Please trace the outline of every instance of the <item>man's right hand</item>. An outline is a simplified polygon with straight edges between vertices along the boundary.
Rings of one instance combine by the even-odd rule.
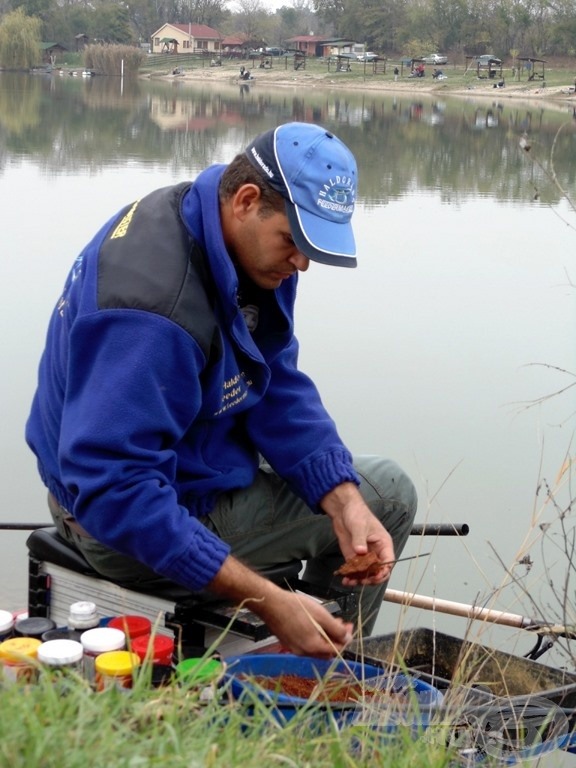
[[[317,601],[305,595],[284,590],[243,565],[230,555],[224,562],[219,572],[208,586],[210,591],[237,604],[243,603],[248,609],[260,616],[271,631],[290,652],[300,655],[329,658],[340,653],[352,639],[353,625],[333,616]]]

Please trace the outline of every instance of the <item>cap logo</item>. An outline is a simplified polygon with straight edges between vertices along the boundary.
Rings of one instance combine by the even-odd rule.
[[[354,209],[354,183],[353,178],[336,176],[334,180],[330,179],[328,184],[324,184],[323,188],[319,191],[319,199],[316,203],[321,207],[328,210],[334,210],[343,213],[352,213]]]

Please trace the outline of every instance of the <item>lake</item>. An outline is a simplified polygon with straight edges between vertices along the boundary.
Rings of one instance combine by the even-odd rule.
[[[432,553],[396,567],[392,587],[467,603],[480,604],[553,621],[574,619],[572,497],[576,390],[575,297],[576,213],[562,191],[576,200],[576,126],[569,103],[537,104],[509,100],[394,96],[389,93],[250,88],[230,85],[177,84],[0,73],[0,207],[2,218],[2,423],[6,441],[2,466],[4,501],[0,522],[48,522],[45,494],[23,436],[48,318],[73,259],[102,223],[120,207],[157,187],[192,177],[209,163],[229,161],[257,133],[289,119],[319,123],[334,131],[355,152],[359,167],[359,204],[355,216],[359,269],[340,270],[315,264],[301,277],[296,319],[301,348],[301,367],[313,377],[352,451],[387,455],[399,461],[417,483],[420,501],[419,522],[468,523],[470,536],[410,540],[404,554]],[[2,607],[26,606],[26,533],[3,531],[0,539]],[[468,629],[464,619],[383,605],[377,631],[430,625],[461,637]],[[525,632],[471,625],[473,635],[526,653],[534,642]],[[569,654],[558,646],[549,659]],[[523,136],[531,151],[519,147]]]

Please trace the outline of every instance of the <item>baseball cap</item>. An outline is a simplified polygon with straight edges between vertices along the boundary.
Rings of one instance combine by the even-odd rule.
[[[331,132],[319,126],[306,123],[291,122],[265,132],[254,139],[245,151],[251,163],[262,173],[269,185],[285,198],[287,214],[293,238],[298,249],[311,260],[332,266],[356,267],[356,249],[351,220],[354,208],[357,179],[356,161],[349,149]]]

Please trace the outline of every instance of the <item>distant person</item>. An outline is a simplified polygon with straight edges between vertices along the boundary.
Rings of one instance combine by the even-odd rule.
[[[246,602],[288,649],[299,654],[328,657],[339,653],[361,627],[365,635],[372,631],[392,569],[411,531],[416,505],[415,487],[396,462],[377,456],[353,456],[342,440],[312,380],[299,369],[294,313],[299,277],[311,267],[356,267],[356,250],[352,224],[358,177],[354,155],[332,132],[314,124],[290,122],[260,134],[228,164],[211,165],[194,179],[153,191],[118,211],[98,232],[75,261],[52,315],[26,435],[48,493],[48,506],[59,533],[105,578],[151,591],[169,581],[240,604]],[[305,578],[323,588],[340,583],[356,592],[359,602],[345,618],[336,618],[316,601],[265,580],[258,570],[296,559],[306,561]],[[333,574],[345,562],[365,553],[375,560],[375,570],[340,580]],[[335,376],[347,360],[333,360]]]
[[[393,72],[394,76],[394,80],[395,82],[398,81],[399,73],[399,69],[396,65]]]

